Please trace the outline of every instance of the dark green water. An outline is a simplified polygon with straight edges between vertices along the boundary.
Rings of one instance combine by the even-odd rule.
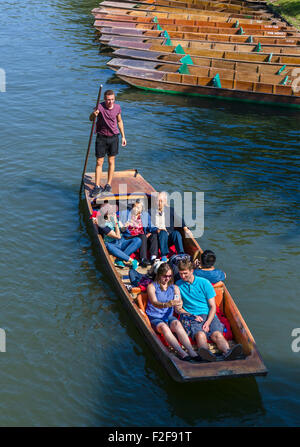
[[[298,289],[299,271],[299,160],[300,112],[161,95],[138,91],[121,83],[105,65],[109,57],[99,54],[89,11],[98,4],[95,0],[3,1],[0,8],[1,67],[6,73],[6,93],[0,93],[1,109],[1,294],[0,327],[6,330],[6,353],[0,353],[0,426],[92,426],[294,426],[300,423],[300,389],[299,376],[300,354],[292,351],[292,330],[300,326]],[[205,192],[205,230],[199,245],[216,250],[219,266],[227,272],[227,284],[255,339],[269,371],[267,378],[232,380],[199,384],[178,385],[171,380],[160,366],[130,319],[105,273],[91,241],[78,195],[80,180],[90,129],[88,116],[95,102],[99,83],[115,90],[122,107],[128,145],[118,156],[117,169],[137,168],[157,190]],[[88,169],[94,170],[93,150]]]

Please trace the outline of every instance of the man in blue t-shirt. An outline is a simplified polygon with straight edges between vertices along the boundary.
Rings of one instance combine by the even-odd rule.
[[[210,282],[206,279],[194,276],[194,271],[192,263],[189,260],[179,261],[178,268],[181,279],[176,282],[180,290],[183,306],[179,311],[180,315],[180,320],[186,331],[197,343],[199,356],[204,360],[209,361],[216,361],[216,356],[208,349],[207,336],[215,343],[220,351],[222,351],[224,360],[234,360],[243,353],[242,345],[236,345],[230,349],[227,341],[223,335],[223,325],[216,316],[215,291]]]

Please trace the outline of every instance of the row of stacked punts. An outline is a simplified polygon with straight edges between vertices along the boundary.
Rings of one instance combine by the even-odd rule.
[[[292,107],[300,107],[300,31],[273,13],[263,1],[249,1],[229,0],[221,1],[187,0],[183,1],[171,0],[147,0],[139,1],[127,0],[118,2],[104,1],[92,11],[95,18],[94,26],[100,34],[99,40],[103,47],[112,48],[114,57],[107,65],[113,69],[118,77],[132,86],[151,91],[197,96]]]

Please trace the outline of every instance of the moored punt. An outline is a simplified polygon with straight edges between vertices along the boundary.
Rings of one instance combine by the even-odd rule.
[[[176,39],[194,41],[222,42],[245,44],[249,44],[249,42],[256,44],[267,45],[265,44],[284,47],[298,46],[298,52],[300,52],[300,32],[298,38],[277,38],[261,36],[216,34],[212,34],[197,32],[192,32],[170,31],[166,28],[163,32],[159,30],[149,30],[102,26],[97,29],[104,35],[136,37],[140,37],[162,39],[165,31],[171,40]]]
[[[140,16],[121,14],[122,15],[96,12],[93,9],[92,13],[95,17],[95,21],[99,20],[103,20],[117,22],[126,22],[126,27],[133,26],[137,23],[141,24],[144,23],[152,24],[157,26],[158,21],[160,25],[170,25],[199,26],[230,28],[238,29],[242,24],[244,29],[254,29],[274,31],[295,32],[299,32],[295,27],[287,25],[286,23],[282,23],[268,22],[260,20],[247,20],[227,19],[223,17],[219,17],[203,16],[202,20],[191,19],[187,18],[167,18],[162,17],[158,20],[154,14]]]
[[[113,263],[114,259],[108,252],[102,238],[98,233],[98,226],[89,218],[89,222],[93,228],[93,236],[97,245],[98,251],[118,293],[129,315],[129,321],[135,324],[155,354],[170,376],[177,382],[189,382],[228,377],[234,378],[261,375],[266,375],[267,371],[252,335],[225,285],[216,288],[216,303],[229,321],[233,335],[233,340],[229,342],[232,346],[237,343],[242,344],[243,352],[239,359],[228,361],[221,360],[214,362],[186,362],[177,357],[176,353],[167,346],[152,328],[145,312],[145,304],[147,300],[147,294],[142,292],[138,289],[133,289],[130,293],[127,287],[129,283],[128,276],[128,269],[117,270]],[[105,200],[112,201],[120,206],[122,202],[128,205],[127,199],[131,199],[130,194],[135,193],[134,197],[150,202],[149,197],[154,191],[151,185],[145,181],[141,175],[135,170],[115,172],[112,184],[112,194],[96,200],[98,205],[92,205],[89,195],[90,191],[93,186],[94,174],[88,173],[84,176],[85,202],[89,216],[92,216],[94,210]],[[196,240],[192,237],[186,238],[183,231],[179,229],[182,233],[185,252],[196,258],[202,251]],[[127,190],[126,194],[119,195],[119,185]],[[138,271],[145,273],[139,266]]]
[[[270,53],[270,54],[251,52],[253,53],[245,52],[241,52],[207,49],[200,49],[190,45],[184,48],[184,52],[189,54],[191,56],[199,56],[217,59],[224,59],[234,61],[244,61],[258,63],[263,63],[261,62],[269,63],[269,62],[296,66],[300,66],[300,55],[289,56],[284,54],[276,54]],[[145,50],[155,51],[168,53],[172,53],[176,52],[176,46],[172,45],[171,46],[167,45],[152,43],[137,42],[135,39],[131,40],[127,40],[118,38],[113,38],[106,44],[111,48],[117,49],[122,48]]]
[[[213,77],[203,77],[177,73],[165,73],[154,70],[141,70],[122,67],[116,73],[118,77],[129,84],[142,89],[158,92],[204,97],[209,97],[234,101],[239,101],[269,105],[274,105],[300,108],[300,93],[291,86],[277,84],[269,84],[231,79],[224,79]],[[219,86],[215,87],[216,82]]]
[[[183,32],[228,35],[233,35],[241,37],[246,36],[256,38],[256,36],[268,37],[281,40],[282,39],[299,39],[300,33],[298,30],[288,31],[279,30],[279,27],[271,27],[257,25],[257,29],[253,27],[256,25],[251,25],[251,29],[247,25],[243,27],[236,27],[227,23],[209,22],[201,22],[201,26],[190,25],[184,24],[185,25],[175,24],[163,24],[164,21],[160,21],[160,25],[153,23],[148,23],[116,21],[105,19],[100,20],[95,20],[94,26],[97,30],[101,31],[103,27],[120,28],[139,30],[159,31],[163,30],[168,32],[173,31]],[[231,25],[226,27],[225,25]]]
[[[160,6],[152,5],[148,6],[144,4],[128,3],[123,3],[104,0],[101,4],[100,8],[104,8],[108,10],[115,10],[116,12],[124,10],[127,11],[133,11],[158,12],[167,12],[179,14],[184,13],[189,13],[196,14],[199,12],[211,12],[217,15],[224,15],[236,17],[254,18],[267,20],[275,16],[271,13],[267,12],[266,10],[262,11],[248,10],[244,8],[236,9],[234,8],[230,9],[230,5],[228,8],[220,7],[205,7],[195,8],[191,7],[187,8],[183,8],[166,6]]]
[[[116,58],[135,59],[139,61],[139,62],[144,60],[153,62],[180,66],[184,63],[190,67],[190,65],[197,67],[203,67],[226,69],[237,71],[246,71],[252,73],[279,74],[283,74],[290,77],[294,77],[294,68],[299,69],[299,65],[281,65],[277,63],[263,62],[259,63],[242,61],[234,61],[223,59],[216,59],[209,57],[194,56],[185,58],[185,55],[176,53],[165,53],[147,50],[137,50],[122,48],[114,51],[113,55]]]
[[[228,16],[217,15],[205,13],[200,14],[177,14],[154,12],[121,11],[121,14],[107,10],[102,7],[93,9],[92,13],[96,19],[108,19],[127,21],[131,21],[145,23],[152,23],[157,20],[161,23],[166,22],[164,23],[190,24],[199,25],[204,22],[211,24],[218,23],[216,24],[222,23],[222,26],[228,24],[231,28],[237,25],[242,25],[243,27],[252,25],[256,27],[258,26],[271,27],[277,27],[280,29],[294,28],[289,26],[284,22],[278,19],[272,18],[272,20],[258,20],[251,18],[239,18]]]
[[[208,66],[204,65],[200,66],[190,65],[188,67],[184,66],[180,63],[176,63],[170,64],[161,62],[157,62],[135,59],[127,59],[115,57],[106,63],[112,69],[116,71],[122,67],[133,68],[140,70],[155,70],[164,73],[188,73],[193,76],[211,78],[218,76],[222,79],[248,81],[267,84],[275,84],[273,85],[284,84],[288,85],[298,76],[293,74],[293,68],[286,68],[279,73],[278,65],[269,66],[257,65],[250,65],[251,69],[242,65],[227,68],[219,66]]]
[[[122,44],[122,41],[127,42],[131,42],[141,49],[144,48],[146,49],[152,45],[159,45],[162,47],[171,47],[180,45],[187,53],[191,54],[195,51],[200,50],[208,50],[230,52],[235,52],[236,54],[240,54],[244,53],[249,54],[254,53],[270,55],[270,54],[275,57],[279,55],[296,56],[300,55],[300,46],[264,45],[256,44],[248,44],[222,43],[206,41],[201,41],[186,39],[172,39],[168,44],[166,38],[161,37],[155,38],[149,38],[124,36],[120,36],[113,34],[104,34],[104,32],[98,40],[104,45],[114,48],[119,47],[115,44],[116,40]]]
[[[229,8],[235,10],[249,12],[260,10],[265,12],[269,10],[268,9],[266,4],[252,4],[250,5],[246,2],[218,1],[194,0],[191,1],[187,0],[185,1],[171,0],[118,0],[118,3],[132,3],[140,5],[143,4],[149,5],[164,6],[170,6],[178,8],[192,8],[203,9],[211,7],[214,9],[216,8],[225,10]]]
[[[273,21],[250,20],[244,19],[243,21],[235,19],[220,17],[203,16],[204,18],[200,20],[189,18],[180,18],[176,17],[174,18],[162,17],[158,20],[157,16],[153,14],[143,15],[109,14],[105,12],[97,12],[95,8],[92,12],[96,20],[101,20],[132,23],[145,23],[152,24],[169,25],[203,26],[211,27],[234,28],[239,28],[242,24],[244,29],[253,29],[281,31],[297,31],[295,27],[286,24],[282,22],[278,23]]]
[[[226,21],[229,19],[237,19],[241,22],[243,20],[249,21],[250,20],[255,20],[264,21],[269,23],[270,21],[282,23],[279,19],[277,19],[271,14],[267,15],[257,16],[248,14],[226,13],[226,12],[202,10],[190,9],[184,9],[182,10],[169,8],[171,11],[166,8],[158,8],[152,7],[152,9],[128,9],[116,8],[108,6],[105,6],[103,1],[100,7],[96,8],[92,11],[95,14],[100,13],[141,16],[139,17],[148,16],[157,17],[158,19],[163,18],[192,19],[199,20],[203,17],[209,17],[213,20],[222,17]]]
[[[150,10],[154,7],[160,9],[173,11],[171,10],[175,9],[182,11],[192,9],[207,11],[219,11],[232,13],[261,15],[270,14],[270,13],[266,7],[248,7],[239,5],[235,5],[221,2],[212,2],[202,1],[191,3],[186,2],[181,4],[178,2],[170,0],[171,1],[159,0],[151,2],[143,1],[133,1],[135,0],[127,1],[117,1],[117,2],[105,0],[100,4],[104,6],[116,7],[116,8],[144,10],[145,9]]]

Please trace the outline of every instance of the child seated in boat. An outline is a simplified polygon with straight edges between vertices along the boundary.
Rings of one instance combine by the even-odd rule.
[[[193,348],[188,336],[183,327],[176,317],[173,314],[174,307],[181,307],[182,305],[179,288],[173,284],[173,274],[170,266],[166,263],[162,263],[157,270],[155,281],[149,284],[147,288],[148,298],[149,300],[146,308],[146,312],[153,327],[158,333],[163,334],[166,341],[178,354],[183,361],[200,360]],[[179,343],[179,342],[186,348],[187,352],[183,350]],[[177,335],[178,339],[173,335],[174,332]]]
[[[200,260],[201,261],[197,260],[193,263],[195,268],[194,273],[195,276],[204,278],[209,280],[213,284],[215,284],[226,279],[226,273],[221,270],[214,267],[216,260],[216,256],[214,252],[210,250],[206,250],[200,255]]]
[[[183,218],[179,218],[175,213],[174,208],[167,205],[167,192],[161,192],[157,195],[156,202],[156,206],[152,215],[152,224],[155,228],[158,235],[159,244],[161,252],[161,259],[163,262],[167,262],[167,255],[169,252],[169,246],[175,245],[176,250],[178,254],[184,253],[184,249],[183,244],[182,237],[179,231],[175,229],[177,223],[180,222],[180,226],[186,232],[184,233],[190,234],[190,231],[186,225]]]
[[[137,237],[126,239],[121,235],[119,223],[116,215],[117,207],[106,203],[100,209],[97,216],[98,230],[103,237],[106,247],[110,254],[116,257],[115,263],[116,267],[125,268],[125,263],[134,269],[138,268],[138,263],[136,259],[131,259],[130,255],[140,248],[141,244],[141,239]]]
[[[133,205],[131,210],[124,210],[120,215],[120,219],[121,231],[124,231],[131,236],[137,236],[141,241],[140,252],[141,266],[146,267],[155,261],[158,255],[158,238],[157,234],[151,226],[151,221],[150,216],[147,212],[143,210],[143,204],[139,198]],[[149,247],[150,260],[148,260],[147,253]],[[124,222],[124,225],[121,223]]]
[[[216,310],[215,297],[216,293],[212,285],[207,279],[195,276],[193,264],[189,261],[180,261],[178,265],[179,272],[181,279],[176,283],[180,290],[182,301],[182,307],[177,306],[176,310],[180,315],[180,320],[188,335],[194,339],[197,343],[199,356],[206,361],[213,361],[217,360],[215,355],[208,349],[207,336],[215,343],[220,351],[222,351],[224,360],[234,360],[243,353],[242,345],[236,345],[230,349],[227,341],[223,335],[223,331],[224,327],[216,315]]]

